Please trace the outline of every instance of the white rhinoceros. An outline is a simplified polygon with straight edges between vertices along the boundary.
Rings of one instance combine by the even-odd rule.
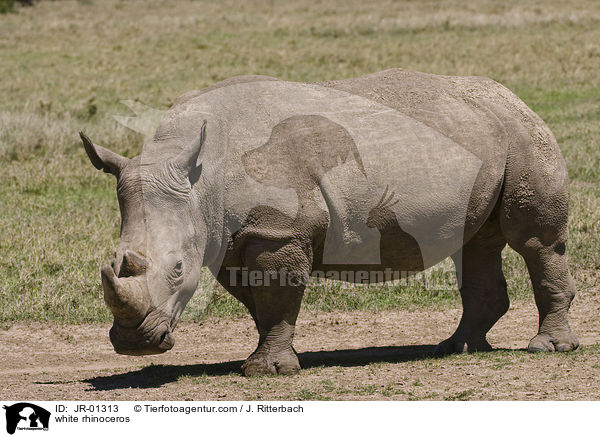
[[[566,258],[568,177],[556,140],[543,121],[509,90],[488,78],[439,76],[397,69],[353,79],[311,84],[289,82],[263,76],[236,77],[181,96],[165,115],[141,155],[129,160],[95,144],[82,134],[85,149],[94,166],[116,176],[121,218],[121,241],[112,264],[101,268],[105,300],[115,317],[110,337],[116,351],[125,354],[161,353],[173,347],[172,331],[198,283],[202,266],[208,266],[221,284],[248,308],[260,333],[258,347],[242,366],[246,375],[298,372],[300,366],[291,341],[307,277],[313,275],[359,282],[378,282],[421,270],[452,256],[457,269],[464,312],[456,333],[438,345],[438,353],[490,350],[485,334],[509,307],[500,254],[507,243],[526,259],[539,311],[539,331],[529,344],[530,351],[568,351],[579,346],[566,317],[575,289]]]

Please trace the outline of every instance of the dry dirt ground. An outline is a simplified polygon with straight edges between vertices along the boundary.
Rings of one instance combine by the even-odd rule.
[[[230,320],[215,318],[198,323],[182,323],[177,330],[177,344],[173,350],[161,356],[139,357],[118,356],[113,352],[107,336],[108,325],[77,325],[17,324],[0,333],[0,400],[260,400],[337,399],[354,400],[377,399],[413,400],[494,399],[522,399],[583,400],[600,399],[600,300],[595,293],[578,295],[571,312],[572,326],[579,336],[582,346],[577,352],[563,354],[529,354],[523,350],[535,332],[537,316],[533,302],[517,302],[493,329],[488,336],[496,351],[436,359],[431,356],[434,344],[451,334],[459,319],[460,309],[436,310],[300,314],[295,345],[304,368],[298,376],[243,378],[238,371],[243,359],[253,350],[257,337],[250,318]]]

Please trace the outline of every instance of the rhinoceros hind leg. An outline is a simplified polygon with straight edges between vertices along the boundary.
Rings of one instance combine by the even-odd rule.
[[[539,329],[537,335],[529,342],[528,349],[531,352],[555,351],[562,352],[574,350],[578,347],[579,343],[576,336],[572,332],[568,322],[568,312],[571,302],[575,295],[575,285],[568,268],[566,255],[564,253],[564,245],[549,247],[534,240],[528,243],[526,248],[520,248],[527,265],[533,286],[535,299],[539,314]]]
[[[497,218],[490,218],[470,241],[462,249],[462,258],[460,252],[453,257],[459,278],[461,298],[463,305],[463,313],[458,327],[452,336],[439,344],[435,351],[435,355],[480,351],[488,351],[493,349],[486,339],[486,334],[501,316],[505,314],[509,306],[506,283],[502,270],[502,264],[501,253],[506,243],[500,231]]]
[[[568,311],[576,292],[576,287],[569,271],[566,250],[566,243],[568,235],[568,182],[564,160],[551,156],[542,162],[519,171],[515,168],[508,177],[502,201],[502,212],[500,216],[501,229],[509,245],[524,258],[530,275],[539,316],[538,334],[530,341],[528,348],[529,352],[548,351],[568,351],[576,349],[579,343],[576,337],[572,332],[568,320]],[[554,140],[549,140],[544,148],[537,148],[550,154],[552,150],[548,144],[559,150]],[[527,162],[527,156],[515,161]],[[525,153],[528,149],[522,148],[520,153]],[[551,173],[552,166],[557,167]]]
[[[259,334],[259,344],[255,351],[245,362],[241,368],[245,376],[257,375],[294,374],[300,370],[299,360],[292,346],[296,320],[300,307],[306,281],[311,265],[309,249],[302,249],[310,246],[292,242],[281,242],[257,239],[253,239],[247,243],[244,253],[244,261],[250,272],[255,271],[259,279],[250,284],[251,293],[255,312],[255,320]]]

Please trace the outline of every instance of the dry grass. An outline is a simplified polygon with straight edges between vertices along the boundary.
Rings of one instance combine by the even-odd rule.
[[[303,370],[295,377],[243,377],[239,370],[241,363],[254,349],[257,337],[251,318],[208,318],[199,323],[183,322],[178,326],[176,347],[166,354],[143,357],[122,356],[115,354],[107,338],[108,324],[59,325],[44,323],[18,322],[7,331],[0,331],[0,398],[33,398],[40,400],[242,400],[599,400],[600,394],[597,389],[600,378],[600,319],[594,317],[599,298],[588,294],[575,301],[571,319],[573,328],[580,336],[582,347],[571,353],[530,354],[523,349],[536,329],[537,311],[533,302],[518,301],[491,331],[488,337],[496,349],[492,352],[455,355],[443,358],[432,358],[433,345],[453,332],[460,315],[460,309],[428,309],[414,311],[340,312],[302,314],[296,331],[295,348],[300,354]]]

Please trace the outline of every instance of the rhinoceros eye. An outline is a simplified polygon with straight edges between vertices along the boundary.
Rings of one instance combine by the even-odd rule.
[[[176,277],[181,276],[183,272],[183,268],[182,261],[179,261],[174,267],[173,272]]]

